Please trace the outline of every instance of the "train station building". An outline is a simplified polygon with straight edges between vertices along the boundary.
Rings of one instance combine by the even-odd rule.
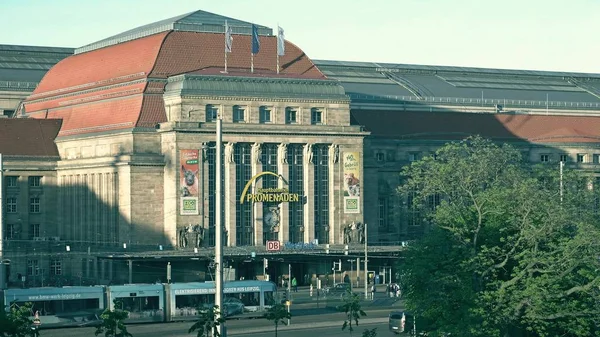
[[[49,285],[167,281],[167,269],[173,282],[203,281],[212,279],[215,230],[217,184],[221,184],[227,278],[278,278],[291,272],[304,285],[317,277],[333,277],[333,262],[342,262],[339,271],[355,279],[366,249],[373,277],[387,282],[401,274],[395,264],[405,246],[427,231],[427,224],[405,196],[396,194],[401,167],[432,153],[445,143],[475,134],[517,146],[531,162],[556,163],[563,160],[569,167],[597,172],[600,168],[600,74],[589,74],[313,60],[289,40],[283,43],[271,28],[202,11],[198,11],[139,27],[76,49],[0,45],[0,111],[0,148],[4,161],[4,258],[10,260],[10,285]],[[216,119],[223,119],[223,181],[216,181]],[[225,53],[226,21],[233,36],[231,53]],[[258,36],[259,50],[252,56],[253,26]],[[430,201],[433,208],[440,200],[433,196]]]

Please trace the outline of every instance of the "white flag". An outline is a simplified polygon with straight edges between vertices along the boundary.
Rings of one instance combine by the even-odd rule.
[[[284,32],[283,28],[282,28],[278,26],[277,46],[277,55],[282,56],[285,54],[285,43]]]
[[[233,41],[232,32],[232,28],[229,26],[228,25],[227,21],[225,21],[225,52],[227,53],[231,53],[232,51],[232,39]]]

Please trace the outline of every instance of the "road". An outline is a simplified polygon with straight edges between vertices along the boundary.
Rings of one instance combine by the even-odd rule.
[[[310,336],[348,336],[350,332],[341,330],[345,314],[336,312],[322,313],[315,309],[315,315],[304,315],[292,318],[291,326],[279,326],[280,336],[291,337],[307,336],[306,330],[310,330]],[[148,337],[189,337],[194,335],[186,332],[194,322],[184,322],[165,323],[151,324],[132,324],[128,326],[128,330],[135,337],[141,336]],[[241,336],[252,335],[253,337],[274,336],[274,327],[273,323],[264,319],[243,319],[226,321],[228,336]],[[367,316],[362,318],[356,330],[356,335],[360,336],[365,329],[377,328],[380,336],[387,335],[387,315],[391,309],[366,308]],[[69,328],[63,329],[41,330],[41,337],[73,337],[94,336],[94,328]]]

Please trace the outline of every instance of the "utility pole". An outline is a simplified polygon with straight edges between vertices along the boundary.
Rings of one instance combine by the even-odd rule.
[[[562,204],[563,200],[563,172],[564,162],[562,161],[560,161],[560,166],[559,170],[560,174],[560,201]]]
[[[367,223],[365,223],[364,226],[364,293],[365,299],[369,299],[368,290],[368,268],[367,261],[368,255],[367,257],[368,246],[367,241],[368,243],[367,228]]]
[[[6,289],[5,279],[6,281],[6,267],[4,263],[3,247],[4,243],[4,203],[3,196],[4,192],[3,188],[4,182],[4,177],[3,158],[0,152],[0,290]]]
[[[218,319],[222,318],[223,304],[223,260],[222,251],[223,247],[222,236],[223,231],[222,224],[222,178],[221,176],[222,170],[222,117],[219,113],[216,120],[216,159],[215,161],[216,171],[215,179],[216,183],[215,200],[216,198],[215,207],[216,216],[215,219],[215,275],[215,284],[216,288],[215,293],[215,305],[218,306],[218,312],[215,318]],[[224,331],[223,322],[217,326],[218,333],[222,336]]]

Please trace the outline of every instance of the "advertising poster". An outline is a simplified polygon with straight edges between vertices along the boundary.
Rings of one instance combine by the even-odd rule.
[[[360,213],[360,152],[344,152],[343,157],[344,201],[344,213]]]
[[[199,150],[192,150],[182,149],[180,152],[180,161],[181,165],[180,172],[180,215],[199,215],[199,191],[198,187],[199,185],[198,181],[199,165]]]

